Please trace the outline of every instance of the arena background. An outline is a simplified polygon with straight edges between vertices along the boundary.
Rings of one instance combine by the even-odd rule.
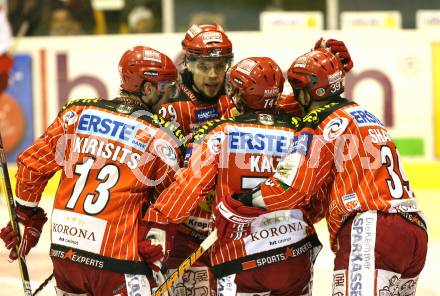
[[[314,4],[303,4],[308,1],[241,1],[235,4],[231,1],[167,1],[161,1],[160,32],[145,34],[102,34],[75,36],[27,36],[15,39],[15,63],[10,80],[10,87],[0,100],[0,127],[7,149],[11,177],[15,174],[14,160],[17,154],[39,136],[55,117],[61,106],[70,99],[99,97],[110,98],[117,96],[119,81],[117,64],[122,53],[131,46],[146,45],[164,52],[179,62],[180,44],[191,15],[197,13],[222,22],[233,43],[236,62],[248,56],[271,56],[285,71],[295,57],[309,50],[320,37],[342,39],[349,48],[355,67],[348,75],[345,96],[354,99],[381,118],[389,130],[403,157],[405,170],[428,220],[429,246],[426,266],[420,278],[417,295],[440,295],[437,278],[440,273],[440,205],[438,201],[440,189],[440,4],[436,1],[418,1],[410,5],[408,1],[387,1],[386,5],[377,0],[365,5],[357,1],[318,1]],[[328,234],[324,223],[319,223],[318,230],[324,248],[317,260],[314,281],[314,295],[328,295],[331,288],[333,256],[328,247]],[[46,226],[39,244],[27,258],[33,289],[51,273],[51,263],[48,256],[50,227]],[[0,252],[0,295],[20,295],[22,291],[17,263],[8,264],[6,251],[1,247]],[[50,213],[58,176],[51,180],[42,200],[42,206]],[[95,12],[97,16],[120,5],[120,1],[103,1]],[[0,203],[0,226],[8,220],[5,200],[2,196]],[[96,21],[95,33],[103,33],[105,24]],[[290,10],[281,12],[272,8],[281,3]],[[39,295],[54,295],[53,288],[49,286]],[[263,3],[272,3],[271,10],[262,11]],[[111,24],[107,24],[107,32],[111,32]],[[295,2],[300,9],[295,11]],[[215,18],[219,13],[223,18]]]

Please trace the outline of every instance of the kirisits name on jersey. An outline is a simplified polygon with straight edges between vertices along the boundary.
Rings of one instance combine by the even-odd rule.
[[[130,169],[135,169],[138,167],[141,156],[140,154],[132,151],[131,149],[114,144],[115,143],[108,142],[91,137],[86,137],[76,136],[74,138],[73,149],[73,153],[91,154],[99,158],[106,159],[110,159],[113,161],[118,162],[122,164],[126,164]]]

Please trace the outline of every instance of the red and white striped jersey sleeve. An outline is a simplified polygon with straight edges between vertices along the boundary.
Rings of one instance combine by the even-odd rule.
[[[158,196],[159,198],[160,193],[172,184],[174,180],[174,168],[162,161],[159,161],[154,170],[155,172],[155,180],[159,180],[160,182],[153,188],[152,199],[155,200]]]
[[[170,186],[173,182],[175,173],[181,168],[183,161],[183,149],[181,140],[174,136],[173,138],[170,134],[159,129],[155,136],[155,140],[151,142],[149,149],[151,154],[147,158],[153,157],[154,161],[151,172],[152,184],[152,200],[154,201],[160,194],[164,190]]]
[[[294,152],[286,157],[283,161],[278,164],[277,170],[276,174],[267,181],[261,184],[261,193],[267,208],[270,211],[289,209],[293,208],[304,202],[306,198],[311,196],[317,193],[323,183],[332,171],[333,165],[333,156],[330,147],[333,143],[324,143],[321,137],[313,137],[314,131],[309,129],[305,129],[296,134]]]
[[[231,98],[226,95],[224,95],[219,98],[218,106],[221,117],[219,118],[223,118],[225,119],[234,116],[233,112],[238,112],[233,104]]]
[[[58,145],[64,149],[62,136],[64,135],[64,123],[60,114],[56,119],[48,128],[43,135],[34,142],[34,144],[20,154],[17,159],[18,170],[16,174],[17,185],[16,186],[16,195],[19,203],[26,206],[37,206],[41,198],[42,193],[48,181],[54,174],[54,173],[62,168],[62,159],[56,160],[56,150]]]
[[[206,136],[200,144],[193,143],[192,154],[187,167],[180,170],[175,174],[175,180],[172,185],[163,191],[157,200],[147,211],[144,220],[156,222],[166,222],[179,223],[189,216],[191,211],[214,189],[218,172],[218,153],[209,148],[210,137]],[[214,134],[217,129],[213,129]]]

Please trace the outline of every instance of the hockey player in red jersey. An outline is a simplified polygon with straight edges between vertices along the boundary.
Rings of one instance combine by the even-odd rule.
[[[325,40],[321,37],[315,44],[314,49],[323,48],[331,52],[336,55],[341,62],[345,72],[349,72],[352,68],[354,66],[349,53],[343,41],[332,39]],[[277,109],[281,110],[282,112],[291,114],[295,116],[304,116],[304,111],[302,107],[295,98],[293,93],[290,92],[286,94],[282,94],[277,102]]]
[[[174,172],[178,169],[181,155],[179,148],[183,135],[175,126],[149,111],[154,104],[169,91],[177,76],[177,70],[169,57],[153,49],[142,46],[137,46],[125,52],[120,60],[119,69],[121,80],[121,95],[113,100],[89,99],[73,101],[64,106],[55,120],[32,146],[20,154],[17,160],[18,167],[16,193],[17,214],[20,223],[25,225],[18,256],[25,257],[38,242],[43,226],[47,220],[46,213],[38,206],[44,187],[56,171],[62,171],[60,182],[55,198],[51,219],[51,242],[50,255],[53,263],[56,282],[57,295],[135,295],[150,295],[152,286],[156,285],[151,272],[158,269],[156,261],[164,256],[171,240],[172,232],[168,231],[168,238],[160,227],[141,223],[142,205],[153,201],[157,194],[171,183]],[[19,243],[15,233],[9,224],[0,231],[0,236],[9,250]],[[15,260],[18,255],[11,251],[10,258]]]
[[[233,45],[219,24],[209,24],[199,25],[193,24],[186,33],[182,43],[184,69],[181,73],[181,82],[178,88],[178,97],[169,99],[159,110],[159,114],[168,120],[177,121],[186,135],[194,132],[206,122],[221,118],[227,118],[232,115],[230,110],[234,107],[225,93],[225,75],[231,65],[233,57]],[[345,44],[341,41],[331,39],[325,40],[321,38],[315,43],[315,48],[323,47],[338,55],[347,72],[354,66]],[[286,101],[282,100],[280,107],[290,111],[297,111],[288,96]]]
[[[334,55],[322,49],[310,52],[297,58],[288,71],[288,78],[298,101],[307,113],[301,120],[297,120],[297,131],[292,152],[278,164],[275,175],[248,194],[235,194],[233,200],[242,204],[272,211],[287,209],[321,198],[329,204],[325,214],[330,235],[330,243],[335,255],[333,295],[382,295],[386,290],[405,291],[405,295],[414,295],[418,277],[425,263],[427,248],[427,232],[423,215],[417,207],[417,201],[404,171],[398,150],[382,122],[374,115],[359,105],[340,96],[344,89],[343,79],[345,75],[342,65]],[[219,215],[218,220],[220,236],[233,234],[239,235],[248,225],[234,221],[225,215]],[[315,193],[324,188],[329,188],[329,194],[316,197]]]
[[[182,43],[184,55],[184,69],[181,75],[182,80],[179,86],[179,94],[177,98],[170,99],[168,103],[162,105],[159,113],[167,119],[176,121],[183,129],[186,135],[192,133],[202,125],[210,121],[221,118],[227,118],[231,116],[231,111],[234,107],[230,100],[225,94],[225,76],[233,58],[232,43],[219,25],[193,25],[186,33]],[[177,233],[176,247],[171,253],[167,265],[171,269],[176,267],[200,244],[207,232],[211,212],[205,201],[195,208],[185,223],[187,227]],[[349,70],[352,66],[350,56],[343,42],[331,39],[324,42],[320,39],[314,47],[324,47],[339,54]],[[209,259],[204,255],[197,263],[202,266],[209,266]],[[206,268],[202,271],[198,265],[198,272],[209,274]],[[290,111],[295,110],[283,104],[282,108],[286,107]]]
[[[279,114],[275,107],[283,88],[284,79],[281,69],[271,58],[245,58],[231,69],[228,80],[234,104],[242,114],[238,117],[214,121],[206,124],[196,133],[188,154],[192,153],[187,167],[177,173],[175,182],[161,194],[156,203],[149,208],[145,217],[148,221],[178,223],[183,221],[211,190],[215,191],[215,198],[210,206],[215,207],[221,200],[221,196],[229,196],[235,192],[248,190],[266,179],[274,170],[279,160],[289,152],[294,132],[291,116],[287,114]],[[313,223],[321,213],[316,206],[313,218],[306,207],[271,213],[252,207],[241,206],[240,210],[255,219],[251,235],[238,240],[226,239],[213,246],[210,252],[213,271],[218,279],[218,295],[251,295],[272,295],[304,295],[310,292],[311,274],[312,264],[320,245],[313,228]]]
[[[186,33],[182,43],[182,47],[184,54],[184,69],[181,73],[181,81],[177,98],[170,99],[168,103],[163,104],[159,112],[164,118],[178,122],[185,134],[189,134],[195,131],[205,122],[221,118],[228,115],[228,110],[232,107],[229,100],[225,94],[224,86],[226,70],[230,67],[233,57],[232,44],[220,25],[216,24],[210,25],[193,25]]]
[[[176,98],[170,98],[159,110],[159,114],[168,120],[176,121],[183,130],[187,138],[202,125],[207,122],[224,117],[229,117],[229,111],[233,106],[230,100],[226,95],[224,86],[226,71],[230,67],[233,56],[231,42],[221,27],[215,23],[211,25],[193,25],[186,33],[182,43],[182,47],[184,55],[184,70],[180,73],[181,80],[178,86],[178,94]],[[210,214],[210,209],[203,205],[194,210],[192,214],[177,232],[175,247],[172,251],[166,264],[169,269],[175,269],[202,242],[207,233]],[[202,279],[198,281],[197,288],[209,290],[211,278],[208,267],[210,263],[206,254],[198,260],[198,264],[188,272],[188,276],[198,274],[197,278]]]

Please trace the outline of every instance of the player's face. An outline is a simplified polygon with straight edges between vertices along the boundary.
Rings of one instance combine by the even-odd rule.
[[[238,112],[243,112],[245,108],[246,107],[245,102],[243,98],[243,93],[241,89],[238,89],[232,96],[231,98]]]
[[[172,98],[176,96],[177,87],[175,81],[160,81],[156,86],[160,96],[160,100],[162,100]]]
[[[145,83],[143,100],[146,105],[150,106],[155,106],[158,102],[175,96],[176,90],[176,85],[174,81],[161,81],[156,84],[149,83]]]
[[[160,108],[162,104],[166,103],[171,98],[172,98],[176,97],[177,93],[177,86],[175,81],[161,81],[156,85],[158,97],[158,100],[153,104],[152,109],[154,113],[157,113]]]
[[[155,105],[160,99],[160,96],[158,88],[153,84],[149,82],[148,82],[144,84],[144,89],[143,93],[142,100],[146,105],[151,106]]]
[[[201,58],[189,64],[189,70],[193,73],[193,77],[194,83],[196,88],[206,96],[211,98],[217,95],[221,89],[224,80],[228,65],[227,60],[223,58],[215,59],[205,59]]]

